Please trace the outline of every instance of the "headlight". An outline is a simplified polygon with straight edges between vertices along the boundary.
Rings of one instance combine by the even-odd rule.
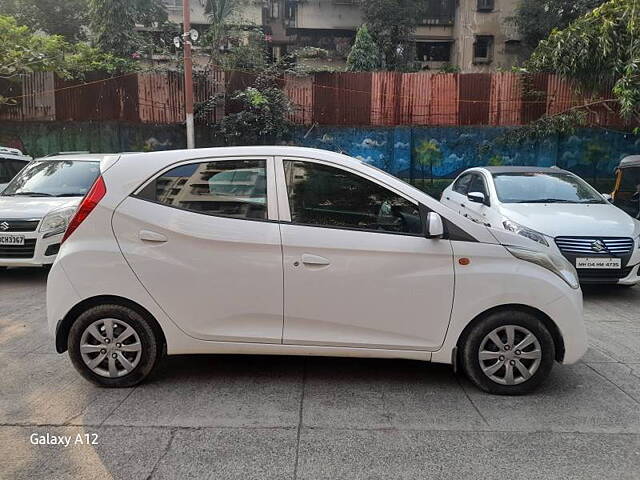
[[[73,216],[76,210],[76,207],[67,207],[58,210],[54,210],[45,216],[41,223],[39,230],[42,233],[44,233],[43,238],[47,238],[59,234],[64,233],[72,216]]]
[[[549,270],[557,275],[565,281],[572,289],[579,289],[579,282],[577,273],[573,265],[563,257],[552,254],[530,250],[518,247],[508,246],[504,247],[514,256],[519,259],[533,263]]]
[[[504,227],[507,230],[525,237],[537,242],[543,245],[548,247],[549,245],[544,236],[544,235],[534,230],[530,229],[510,220],[506,220],[502,222]]]

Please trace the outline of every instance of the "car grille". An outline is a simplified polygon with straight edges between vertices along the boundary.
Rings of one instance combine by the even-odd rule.
[[[24,259],[33,258],[36,244],[36,239],[25,239],[24,245],[0,245],[0,259]]]
[[[30,232],[35,231],[39,223],[39,219],[0,219],[0,234],[6,232]]]
[[[558,247],[563,254],[573,257],[580,256],[608,256],[623,257],[629,255],[634,247],[634,239],[621,237],[616,238],[610,237],[556,237],[555,242]],[[606,248],[601,251],[594,250],[592,246],[598,240],[602,242]]]

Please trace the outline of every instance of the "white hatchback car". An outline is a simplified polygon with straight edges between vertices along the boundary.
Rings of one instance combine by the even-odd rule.
[[[508,230],[533,240],[557,254],[562,254],[575,266],[581,283],[606,283],[632,286],[640,282],[638,271],[640,260],[640,223],[610,203],[606,198],[578,176],[559,168],[519,167],[479,167],[466,170],[443,192],[441,202],[462,215],[478,223],[494,228]]]
[[[84,377],[103,386],[123,387],[137,384],[151,372],[163,354],[226,353],[400,358],[458,364],[481,389],[502,394],[520,394],[535,388],[548,374],[554,361],[576,363],[588,346],[582,316],[582,297],[574,268],[563,257],[544,252],[535,242],[513,233],[487,228],[464,218],[417,189],[362,162],[333,152],[293,147],[240,147],[128,154],[103,160],[100,175],[71,221],[47,284],[47,315],[58,353],[68,351],[72,362]]]
[[[52,264],[58,251],[63,234],[79,203],[100,173],[100,161],[105,155],[82,154],[46,157],[32,161],[11,181],[0,195],[0,268],[10,267],[43,266]]]

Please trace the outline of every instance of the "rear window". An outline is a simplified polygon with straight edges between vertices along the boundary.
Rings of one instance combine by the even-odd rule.
[[[51,196],[55,197],[74,196],[84,196],[90,188],[100,173],[99,161],[51,160],[43,160],[30,162],[11,182],[3,192],[2,196]]]

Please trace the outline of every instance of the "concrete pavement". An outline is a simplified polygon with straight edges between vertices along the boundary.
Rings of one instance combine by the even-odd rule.
[[[640,287],[629,289],[596,287],[585,290],[585,314],[592,347],[581,364],[554,367],[550,380],[535,394],[523,397],[495,397],[480,392],[445,366],[406,361],[280,357],[196,356],[168,358],[152,380],[136,388],[119,390],[99,389],[84,381],[73,369],[66,355],[57,355],[47,332],[44,305],[45,273],[32,269],[0,271],[0,478],[145,478],[278,479],[505,478],[640,479]],[[32,445],[42,435],[72,438],[70,445]]]

